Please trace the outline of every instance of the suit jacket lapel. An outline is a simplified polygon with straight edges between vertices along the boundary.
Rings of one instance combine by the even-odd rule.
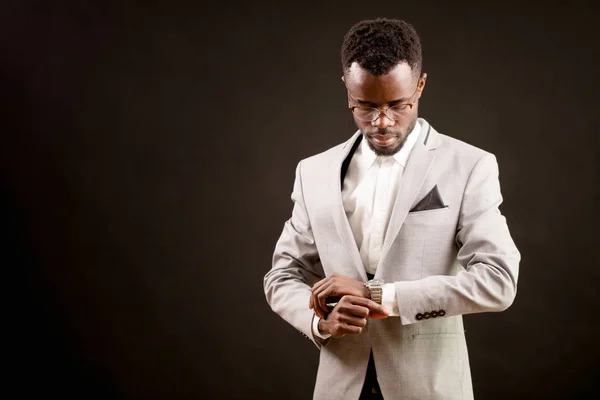
[[[381,266],[407,215],[434,161],[436,156],[434,151],[437,140],[437,132],[423,119],[419,119],[421,126],[421,131],[418,140],[410,154],[403,176],[400,183],[399,189],[385,236],[382,252],[379,264]],[[381,268],[378,268],[376,272],[381,273]]]
[[[330,194],[334,198],[333,207],[333,219],[338,233],[341,239],[348,251],[357,271],[362,279],[366,282],[367,278],[366,273],[355,239],[345,212],[342,195],[342,189],[343,181],[352,157],[362,138],[359,130],[350,140],[348,140],[342,149],[342,154],[335,160],[330,187],[334,189]]]

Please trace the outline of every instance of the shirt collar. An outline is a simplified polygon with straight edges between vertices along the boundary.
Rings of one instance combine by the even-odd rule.
[[[401,166],[405,168],[410,154],[414,146],[418,139],[421,128],[421,124],[417,121],[413,129],[409,134],[402,148],[392,156]],[[378,157],[385,159],[391,156],[377,156],[369,146],[365,137],[363,139],[358,149],[361,153],[365,164],[370,167]]]

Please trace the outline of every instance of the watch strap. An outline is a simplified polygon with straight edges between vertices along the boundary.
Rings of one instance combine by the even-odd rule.
[[[374,287],[370,287],[369,289],[371,297],[372,298],[370,299],[379,304],[382,304],[382,300],[383,290],[382,286],[376,286]]]

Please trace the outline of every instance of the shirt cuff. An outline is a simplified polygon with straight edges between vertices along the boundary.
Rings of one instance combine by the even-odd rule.
[[[397,301],[395,294],[395,287],[394,283],[387,283],[382,286],[382,305],[390,311],[389,316],[399,316],[399,311]]]
[[[312,330],[313,336],[315,336],[324,340],[330,337],[332,335],[328,334],[321,334],[319,331],[318,327],[318,323],[320,319],[318,316],[314,315],[313,318],[312,326]]]

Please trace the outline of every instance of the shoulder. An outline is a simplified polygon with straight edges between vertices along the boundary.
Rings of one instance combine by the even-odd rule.
[[[493,171],[497,171],[497,161],[494,154],[484,149],[478,147],[459,139],[431,128],[433,132],[433,143],[427,147],[431,150],[435,150],[436,158],[436,163],[438,167],[459,176],[469,177],[476,167],[487,170]]]
[[[446,134],[438,133],[436,149],[440,157],[452,159],[456,165],[457,164],[474,167],[483,158],[495,159],[495,156],[490,152],[484,149],[480,148],[461,140],[455,138]]]
[[[478,159],[489,153],[489,152],[481,148],[475,146],[466,142],[455,138],[443,133],[439,133],[438,144],[437,148],[441,151],[463,156],[469,158],[474,158]]]

